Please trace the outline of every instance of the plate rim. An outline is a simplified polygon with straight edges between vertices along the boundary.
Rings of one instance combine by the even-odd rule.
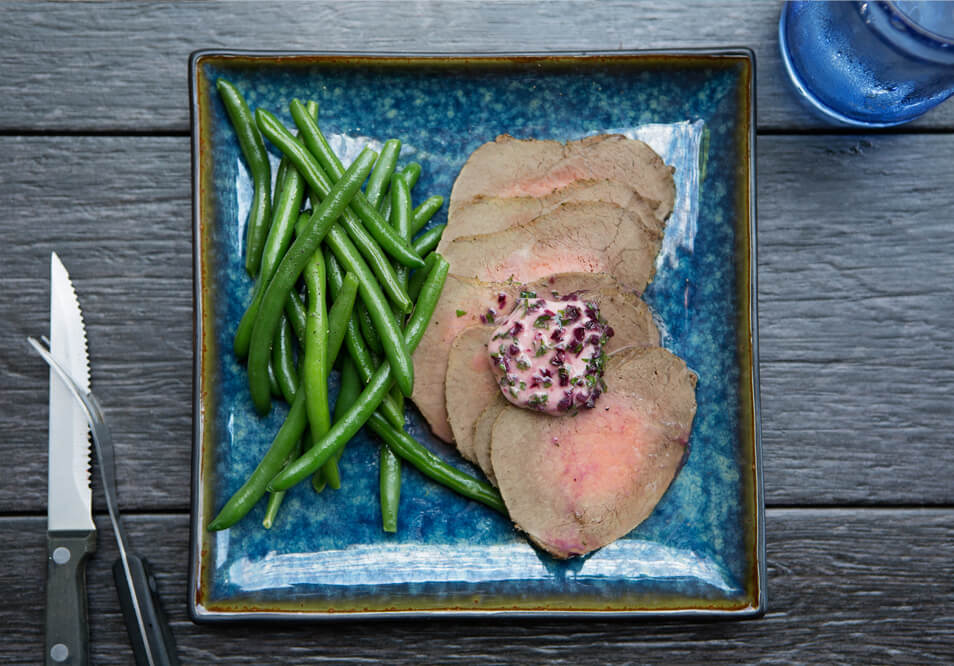
[[[201,48],[191,52],[188,59],[192,225],[193,313],[193,341],[192,451],[191,462],[189,559],[187,590],[187,606],[190,619],[197,624],[257,621],[276,622],[314,622],[318,621],[459,618],[634,618],[675,618],[719,620],[761,618],[767,610],[767,577],[759,367],[759,345],[757,303],[756,89],[756,53],[748,46],[720,46],[655,49],[572,49],[549,51],[498,51],[278,50]],[[751,363],[748,385],[751,407],[752,453],[755,513],[754,517],[755,600],[747,606],[736,609],[679,608],[675,609],[479,609],[418,609],[379,611],[209,611],[198,602],[201,528],[198,521],[203,425],[201,349],[204,338],[202,308],[201,187],[198,72],[202,60],[211,57],[309,59],[352,57],[356,58],[418,60],[465,60],[578,58],[582,60],[604,57],[674,57],[741,58],[748,61],[746,146],[748,234],[747,268],[749,336]]]

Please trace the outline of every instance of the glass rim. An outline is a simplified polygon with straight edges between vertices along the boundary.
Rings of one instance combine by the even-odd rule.
[[[910,17],[903,11],[899,8],[896,0],[881,0],[877,3],[882,5],[891,15],[901,21],[907,29],[913,32],[918,36],[936,43],[936,45],[943,48],[948,47],[954,48],[954,37],[950,37],[942,35],[926,28]]]

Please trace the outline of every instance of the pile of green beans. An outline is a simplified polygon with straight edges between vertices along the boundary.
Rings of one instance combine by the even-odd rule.
[[[382,530],[397,531],[402,462],[416,466],[423,474],[469,498],[503,512],[501,496],[489,485],[443,462],[405,432],[404,399],[412,394],[414,377],[411,355],[424,333],[439,297],[450,266],[435,251],[444,225],[423,229],[445,201],[438,195],[429,196],[414,208],[411,193],[421,174],[422,165],[412,162],[398,170],[402,141],[388,138],[378,155],[367,146],[346,169],[319,128],[317,103],[293,100],[288,109],[296,126],[290,129],[264,108],[252,112],[236,86],[221,78],[216,83],[254,183],[244,258],[246,270],[255,281],[250,301],[236,331],[233,344],[236,357],[247,362],[248,386],[256,410],[264,416],[277,398],[290,405],[284,421],[253,472],[206,526],[210,530],[225,530],[240,521],[268,494],[263,527],[275,525],[286,490],[310,476],[315,492],[343,487],[338,462],[347,444],[364,424],[380,438],[379,479]],[[273,191],[266,140],[282,154]],[[330,410],[329,383],[334,367],[339,371],[339,393]]]

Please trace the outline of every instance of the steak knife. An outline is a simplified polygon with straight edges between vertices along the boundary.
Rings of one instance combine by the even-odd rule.
[[[84,414],[59,376],[51,368],[49,398],[48,540],[45,664],[87,664],[89,642],[86,585],[86,560],[96,547],[96,529],[92,519],[89,471],[90,446],[88,425]],[[89,390],[89,370],[85,329],[81,311],[67,271],[54,252],[51,257],[50,350],[54,358],[67,368],[85,390]]]
[[[75,471],[82,462],[82,487],[85,491],[85,516],[90,531],[84,533],[72,528],[78,524],[71,518],[70,529],[56,532],[57,544],[53,544],[54,530],[50,528],[50,573],[48,577],[47,636],[48,647],[47,664],[88,664],[88,628],[85,585],[85,559],[95,548],[95,528],[91,519],[89,475],[89,432],[91,428],[109,515],[116,538],[120,556],[113,565],[113,575],[136,662],[139,666],[175,666],[179,664],[174,638],[161,606],[156,581],[148,562],[127,550],[127,540],[120,520],[117,496],[112,438],[98,402],[89,389],[89,372],[85,331],[77,298],[66,270],[55,253],[52,257],[51,336],[48,349],[31,337],[27,340],[51,367],[51,431],[50,524],[53,525],[55,486],[57,504],[65,497],[61,485],[71,489],[61,478],[54,484],[52,468],[54,453],[54,406],[58,415],[57,428],[64,413],[74,418],[73,409],[77,410],[81,425],[69,433],[82,435],[82,455],[74,460]],[[65,354],[69,360],[64,362],[54,354],[56,333],[61,324],[70,343]],[[54,404],[53,386],[65,402]],[[68,569],[63,566],[75,561],[76,566]],[[63,587],[73,596],[64,597]]]

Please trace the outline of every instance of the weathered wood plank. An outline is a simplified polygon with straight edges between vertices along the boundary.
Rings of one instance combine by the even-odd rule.
[[[1,389],[5,406],[3,451],[8,463],[22,475],[23,485],[0,484],[0,505],[7,510],[32,510],[45,505],[46,477],[47,379],[42,362],[25,342],[25,336],[46,334],[49,328],[49,252],[57,250],[72,276],[84,310],[92,362],[92,386],[105,407],[116,445],[120,502],[125,506],[148,508],[187,507],[191,442],[192,338],[192,236],[188,139],[3,138],[0,150],[10,167],[0,174],[0,200],[6,213],[0,226],[7,250],[0,271],[5,297],[1,327],[10,345],[1,357],[7,379]]]
[[[952,136],[822,137],[763,137],[759,144],[760,195],[759,276],[766,498],[770,504],[860,503],[933,504],[954,502],[954,440],[950,420],[950,388],[954,383],[954,257],[954,229],[946,212],[954,208]],[[8,167],[0,173],[0,233],[7,247],[0,271],[5,298],[0,336],[10,343],[1,358],[5,379],[0,388],[3,459],[18,473],[18,484],[0,484],[0,511],[41,512],[46,508],[46,372],[22,339],[48,330],[48,253],[57,248],[72,272],[87,314],[95,388],[106,405],[117,443],[121,502],[141,510],[187,508],[191,441],[192,278],[188,140],[184,138],[6,138],[0,142]]]
[[[294,2],[233,0],[229,2],[144,3],[140,2],[63,3],[9,2],[0,4],[0,99],[0,130],[187,131],[188,125],[186,64],[190,51],[202,48],[406,52],[410,50],[444,52],[589,50],[748,46],[757,53],[759,127],[764,128],[808,128],[822,125],[802,110],[791,93],[778,55],[777,30],[780,3],[774,1],[714,3],[697,0],[669,3],[589,2],[582,0],[555,3],[466,1],[413,3],[367,0],[360,2]],[[910,127],[954,128],[954,102],[939,107]]]
[[[769,613],[759,621],[706,623],[668,622],[641,623],[635,631],[631,622],[596,620],[452,620],[408,622],[348,622],[310,625],[196,626],[189,622],[185,606],[188,526],[185,516],[135,516],[126,520],[132,544],[155,565],[164,606],[171,620],[183,663],[249,663],[292,664],[333,662],[446,663],[615,663],[637,659],[641,663],[739,662],[761,658],[786,663],[864,663],[949,661],[954,652],[954,560],[937,555],[954,549],[954,510],[770,510],[767,517]],[[34,663],[42,650],[45,561],[45,521],[38,518],[0,519],[0,588],[4,591],[0,614],[5,636],[2,663]],[[117,555],[106,520],[99,517],[99,550],[91,561],[88,574],[93,664],[132,664],[132,660],[109,568]]]
[[[903,502],[952,502],[954,495],[949,474],[954,468],[954,432],[951,427],[951,388],[954,384],[954,266],[949,249],[954,241],[950,212],[954,206],[954,165],[948,157],[949,143],[939,137],[819,137],[808,142],[794,137],[760,138],[759,191],[759,287],[766,488],[772,501],[839,503],[885,502],[890,495]],[[788,486],[792,480],[803,486],[805,495]]]

